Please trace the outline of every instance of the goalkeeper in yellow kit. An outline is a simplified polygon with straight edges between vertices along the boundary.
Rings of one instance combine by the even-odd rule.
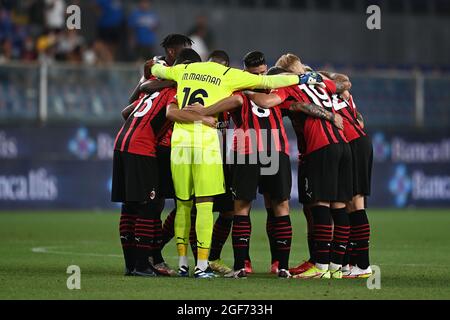
[[[177,81],[177,104],[171,104],[167,111],[167,118],[175,120],[172,138],[171,167],[177,203],[177,210],[175,218],[175,235],[179,260],[179,276],[189,276],[189,271],[187,257],[187,250],[189,242],[190,216],[194,196],[197,210],[196,226],[198,254],[197,265],[194,272],[195,278],[210,278],[215,276],[208,265],[208,257],[213,227],[213,216],[212,212],[214,195],[225,193],[221,151],[219,139],[216,129],[201,123],[193,123],[176,116],[178,111],[188,105],[199,103],[206,107],[210,106],[222,99],[228,97],[235,91],[246,89],[272,89],[299,84],[315,84],[323,80],[315,73],[300,75],[277,75],[271,76],[255,75],[238,69],[227,67],[215,62],[201,62],[197,53],[191,49],[185,49],[179,53],[185,62],[187,57],[192,63],[184,64],[168,67],[152,62],[147,62],[145,73],[151,70],[151,74],[159,78]]]

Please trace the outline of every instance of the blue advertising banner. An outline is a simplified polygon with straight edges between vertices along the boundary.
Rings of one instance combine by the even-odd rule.
[[[0,208],[4,209],[91,208],[107,209],[118,207],[110,201],[113,146],[116,128],[100,127],[87,127],[9,128],[0,129]]]
[[[113,145],[117,127],[96,127],[71,126],[67,127],[46,127],[0,128],[0,210],[8,209],[85,208],[94,208],[105,209],[118,207],[109,201],[110,197]],[[414,132],[373,132],[372,137],[374,148],[374,162],[372,186],[372,195],[368,200],[369,207],[450,207],[450,133],[441,131],[420,133]],[[297,172],[295,142],[291,140],[291,156],[293,173],[292,206],[297,208]]]
[[[373,193],[368,203],[374,206],[393,207],[450,207],[450,134],[446,132],[402,133],[390,133],[374,132],[372,137],[374,152],[374,164],[372,186]]]

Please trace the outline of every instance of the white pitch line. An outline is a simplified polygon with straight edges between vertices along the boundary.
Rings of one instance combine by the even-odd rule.
[[[51,246],[49,247],[37,247],[31,248],[31,251],[35,253],[57,254],[62,255],[77,255],[82,256],[103,257],[108,257],[121,258],[122,256],[123,255],[112,254],[108,254],[88,253],[82,253],[67,251],[59,251],[54,249],[61,248],[68,248],[66,247]]]
[[[30,249],[34,253],[54,254],[63,255],[73,255],[82,256],[101,257],[122,258],[124,255],[112,254],[88,253],[84,253],[68,251],[61,251],[56,249],[67,248],[71,248],[66,246],[48,246],[44,247],[34,247]],[[392,267],[418,267],[429,268],[444,267],[444,266],[428,264],[390,264],[392,263],[384,264],[377,264],[381,266]],[[265,262],[265,259],[252,259],[252,261]],[[174,259],[178,258],[178,256],[166,256],[166,258]],[[231,259],[224,259],[225,261],[230,260]]]

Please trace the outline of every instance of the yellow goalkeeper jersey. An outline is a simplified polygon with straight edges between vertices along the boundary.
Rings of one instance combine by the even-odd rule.
[[[233,92],[245,89],[273,89],[290,86],[298,83],[300,78],[296,75],[274,75],[270,76],[256,75],[237,69],[224,66],[214,62],[197,62],[199,63],[181,64],[171,67],[166,67],[160,64],[155,64],[151,71],[154,76],[164,79],[172,80],[177,82],[177,97],[178,105],[180,109],[190,104],[200,103],[206,107],[210,106],[226,97],[230,96]],[[182,146],[185,147],[197,147],[205,149],[209,149],[220,150],[219,138],[216,130],[207,126],[201,124],[183,123],[175,123],[172,138],[172,147]]]

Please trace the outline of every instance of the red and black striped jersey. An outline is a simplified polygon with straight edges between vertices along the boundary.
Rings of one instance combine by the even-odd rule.
[[[171,146],[171,139],[173,128],[173,123],[169,123],[169,128],[166,130],[164,130],[164,135],[160,138],[158,142],[158,146],[169,147]],[[159,79],[152,75],[147,79],[146,80],[144,76],[142,76],[140,80],[140,84],[141,84],[147,80],[159,81]],[[159,60],[164,60],[165,62],[165,57],[161,56],[158,57],[156,56],[153,58]],[[141,93],[138,99],[133,102],[135,102],[142,98],[145,94],[146,93]]]
[[[342,117],[344,121],[344,134],[349,142],[361,137],[367,135],[363,128],[361,126],[357,119],[357,109],[352,96],[347,100],[346,100],[336,93],[333,97],[333,107]]]
[[[304,153],[308,154],[330,144],[339,143],[346,143],[348,142],[342,130],[340,130],[327,120],[317,118],[308,116],[301,112],[291,112],[290,117],[298,138],[303,135],[305,144]],[[283,104],[279,107],[288,108],[293,101],[311,103],[321,106],[334,113],[337,113],[333,108],[332,95],[336,93],[336,87],[333,81],[325,79],[326,88],[322,88],[318,86],[308,85],[298,85],[272,90],[272,92],[278,95],[283,102],[289,101]],[[300,148],[298,152],[303,152]]]
[[[259,152],[268,152],[275,151],[282,152],[289,155],[289,144],[285,128],[283,123],[281,111],[278,107],[267,109],[261,108],[248,98],[245,94],[239,92],[234,94],[240,95],[243,99],[243,105],[230,113],[235,125],[235,129],[233,135],[233,142],[232,149],[241,154],[248,154],[253,153],[257,150]]]
[[[123,125],[116,137],[115,144],[115,150],[148,156],[156,156],[156,148],[159,143],[163,141],[167,144],[167,136],[173,125],[166,117],[166,108],[169,102],[176,94],[176,89],[172,88],[167,88],[152,94],[143,94],[133,103],[135,107],[133,111]],[[169,146],[170,144],[170,135],[169,137]]]

